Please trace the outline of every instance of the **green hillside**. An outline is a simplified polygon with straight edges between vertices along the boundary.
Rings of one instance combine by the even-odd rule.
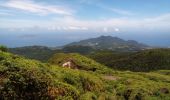
[[[89,54],[95,51],[92,47],[88,46],[84,46],[75,45],[71,46],[66,46],[62,48],[62,51],[65,53],[74,53],[85,54]]]
[[[104,70],[98,69],[101,71],[95,71],[95,72],[87,70],[77,70],[66,68],[60,67],[60,65],[52,65],[39,62],[40,61],[26,59],[22,57],[5,52],[0,49],[0,100],[9,100],[13,99],[20,100],[22,99],[27,100],[56,100],[54,99],[61,100],[162,100],[170,100],[170,70],[165,70],[159,71],[146,73],[140,72],[141,73],[125,71],[114,71],[110,69],[106,68],[102,65],[92,60],[77,54],[70,54],[67,56],[76,57],[80,59],[79,63],[83,65],[83,67],[94,68],[92,67],[103,68],[109,70],[109,72]],[[64,59],[66,55],[62,54],[58,54],[61,56],[60,59]],[[55,55],[58,59],[59,56]]]
[[[105,66],[101,64],[100,64],[95,61],[91,59],[76,53],[55,53],[57,54],[53,55],[54,56],[50,58],[48,62],[51,64],[53,64],[57,65],[62,66],[63,63],[68,60],[71,59],[74,61],[77,66],[79,66],[79,69],[84,70],[90,71],[94,71],[94,70],[98,72],[106,72],[108,71],[109,73],[109,69]]]
[[[58,52],[60,51],[50,49],[50,48],[42,46],[26,46],[24,47],[10,48],[9,47],[9,52],[19,55],[32,59],[40,60],[41,61],[45,62],[54,54],[56,53],[54,52]]]
[[[123,70],[140,71],[138,72],[145,71],[150,71],[168,69],[169,71],[170,67],[170,49],[152,49],[150,50],[146,50],[138,52],[133,52],[135,53],[129,52],[125,53],[115,52],[107,52],[109,51],[103,52],[97,52],[90,55],[89,57],[105,65],[118,70]]]
[[[50,57],[56,53],[64,52],[65,53],[76,53],[85,54],[83,55],[88,54],[94,52],[95,50],[90,47],[86,46],[67,46],[59,49],[57,48],[51,48],[43,46],[25,46],[25,47],[9,48],[9,50],[8,51],[12,53],[26,57],[32,59],[38,60],[43,62],[47,62]]]

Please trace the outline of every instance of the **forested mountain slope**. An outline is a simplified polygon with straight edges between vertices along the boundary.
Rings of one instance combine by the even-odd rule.
[[[110,67],[119,70],[123,70],[140,71],[138,72],[145,71],[151,71],[165,69],[169,70],[170,68],[170,49],[152,49],[148,50],[144,50],[139,52],[133,52],[135,53],[129,52],[124,53],[116,52],[107,51],[105,52],[97,52],[90,55],[88,56],[90,57],[97,61]]]

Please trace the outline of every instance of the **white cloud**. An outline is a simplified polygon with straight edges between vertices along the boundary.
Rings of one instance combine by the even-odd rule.
[[[49,31],[55,31],[57,28],[55,26],[52,26],[47,28]]]
[[[115,32],[119,32],[120,31],[119,28],[114,28]]]
[[[86,27],[79,27],[73,26],[69,26],[68,29],[71,30],[88,30],[88,28]]]
[[[54,19],[41,21],[37,20],[15,20],[17,19],[6,20],[0,19],[0,27],[6,27],[4,26],[11,27],[31,27],[37,25],[35,26],[43,27],[43,29],[51,30],[56,31],[79,31],[98,32],[115,32],[134,31],[138,31],[142,32],[147,31],[155,31],[153,32],[160,31],[170,31],[170,27],[169,29],[170,23],[170,14],[165,14],[158,16],[154,17],[142,18],[138,19],[122,18],[114,18],[98,20],[85,20],[81,19],[81,20],[74,17],[58,17]]]
[[[114,12],[118,14],[125,15],[133,15],[135,14],[129,11],[120,9],[112,8],[106,8],[109,10]]]
[[[106,27],[105,27],[102,29],[104,30],[102,31],[107,33],[108,32],[108,28]]]
[[[138,19],[122,18],[113,18],[101,20],[80,20],[73,17],[67,17],[56,19],[55,19],[54,23],[55,21],[54,25],[59,26],[70,26],[85,27],[89,29],[87,30],[99,31],[106,32],[110,32],[110,31],[114,32],[118,32],[123,29],[124,30],[130,30],[134,31],[139,30],[145,31],[162,30],[170,30],[169,28],[170,24],[170,14],[165,14],[158,16],[154,17],[142,18]]]
[[[0,16],[12,16],[12,14],[5,12],[0,12]]]
[[[33,0],[11,0],[3,4],[1,4],[1,6],[9,8],[14,8],[20,10],[27,11],[29,12],[38,14],[43,15],[52,14],[67,15],[72,15],[72,10],[69,9],[65,7],[59,6],[54,6],[42,4],[36,4],[38,3],[31,1]]]
[[[132,13],[132,12],[128,10],[115,8],[106,6],[100,3],[96,4],[97,7],[98,5],[98,7],[112,12],[120,15],[131,16],[136,14],[134,13]]]
[[[105,5],[101,2],[103,0],[79,0],[80,3],[84,3],[94,5],[100,8],[113,12],[117,14],[124,15],[129,15],[127,16],[135,15],[135,13],[133,13],[130,11],[122,9],[115,8],[109,7]]]

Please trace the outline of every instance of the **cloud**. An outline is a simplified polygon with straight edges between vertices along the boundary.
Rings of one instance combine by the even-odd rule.
[[[122,15],[131,16],[136,14],[128,10],[115,8],[107,6],[103,5],[105,4],[97,3],[96,6],[98,6],[100,8],[113,12],[117,14]]]
[[[114,28],[115,32],[119,32],[121,30],[118,28]]]
[[[106,27],[105,27],[102,29],[104,30],[102,31],[107,33],[108,32],[108,28]]]
[[[109,7],[105,5],[101,2],[103,0],[79,0],[80,3],[86,3],[84,4],[94,5],[100,8],[113,12],[117,14],[131,16],[136,14],[134,13],[133,13],[130,11],[122,9],[115,8]]]
[[[11,16],[14,15],[6,12],[0,12],[0,16]]]
[[[118,14],[125,15],[133,15],[135,14],[129,11],[120,9],[112,8],[106,8],[109,10],[114,12]]]
[[[125,30],[137,31],[157,31],[159,30],[166,31],[166,30],[170,31],[169,27],[170,25],[170,14],[164,14],[159,16],[144,18],[135,19],[127,18],[114,18],[98,20],[80,20],[73,17],[70,17],[58,18],[53,21],[55,22],[50,24],[53,24],[55,26],[71,26],[84,27],[88,28],[88,32],[89,30],[93,31],[110,32],[117,32]]]
[[[101,1],[99,0],[77,0],[80,2],[78,3],[85,4],[89,4],[87,5],[95,4],[97,4],[95,3]]]
[[[4,26],[11,27],[28,27],[37,26],[41,28],[38,28],[42,30],[55,31],[68,31],[66,32],[73,31],[77,31],[96,32],[98,33],[103,32],[110,32],[108,33],[115,32],[124,32],[128,31],[133,32],[138,32],[136,31],[143,33],[152,31],[153,32],[165,31],[170,32],[170,27],[169,29],[170,23],[170,13],[166,13],[168,14],[163,14],[158,16],[145,18],[132,19],[130,18],[115,18],[92,20],[77,19],[76,17],[71,16],[52,18],[54,19],[40,21],[38,20],[17,20],[15,19],[7,20],[0,19],[0,27],[6,27]],[[36,29],[38,30],[37,27]]]
[[[73,11],[65,7],[59,6],[54,6],[42,4],[38,4],[35,2],[31,0],[11,0],[3,4],[1,4],[1,6],[9,8],[14,8],[20,10],[29,12],[38,14],[43,15],[53,14],[66,15],[72,15]]]
[[[73,26],[69,26],[68,29],[71,30],[88,30],[88,28],[86,27],[79,27]]]
[[[89,29],[87,27],[83,27],[75,26],[62,26],[64,27],[60,26],[51,26],[47,28],[49,31],[60,31],[64,30],[67,31],[65,30],[70,31],[87,31]]]

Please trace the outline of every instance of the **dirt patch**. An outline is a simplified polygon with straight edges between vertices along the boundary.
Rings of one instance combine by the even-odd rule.
[[[168,94],[169,92],[170,91],[166,88],[161,88],[160,91],[161,93]]]
[[[110,80],[116,80],[120,78],[113,76],[112,76],[102,76],[103,79]]]
[[[5,78],[6,80],[6,75],[4,75],[0,74],[0,85],[2,85],[4,80]]]

